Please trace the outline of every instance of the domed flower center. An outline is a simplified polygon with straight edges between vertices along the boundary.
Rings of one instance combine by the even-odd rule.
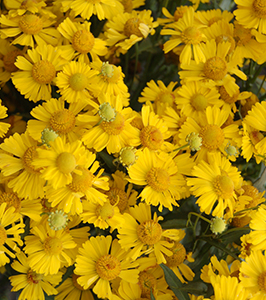
[[[210,150],[214,150],[218,149],[223,143],[224,141],[224,134],[222,130],[219,126],[215,125],[207,125],[201,129],[199,135],[202,139],[202,145],[206,148]]]
[[[15,50],[8,52],[3,58],[3,62],[5,70],[9,72],[14,72],[18,70],[14,63],[15,63],[18,56],[22,56],[22,52],[19,50]]]
[[[213,80],[222,80],[225,76],[227,73],[227,66],[225,60],[217,56],[210,58],[205,62],[204,66],[203,71],[206,77]]]
[[[61,210],[56,210],[55,212],[51,212],[49,215],[48,220],[49,227],[53,230],[60,230],[66,227],[68,222],[68,215],[63,212],[65,211]]]
[[[258,284],[260,288],[260,290],[262,290],[265,294],[266,292],[266,271],[263,271],[258,277]]]
[[[158,96],[156,100],[162,103],[165,103],[170,105],[168,106],[172,106],[172,105],[174,101],[174,97],[172,93],[170,92],[165,91],[161,92]]]
[[[163,192],[167,190],[170,186],[170,177],[166,169],[153,167],[147,172],[146,179],[146,180],[149,186],[153,189],[158,192]]]
[[[5,244],[7,237],[6,231],[4,227],[1,225],[0,226],[0,246],[3,246]]]
[[[122,3],[124,7],[124,12],[131,13],[133,9],[133,5],[132,0],[122,0]]]
[[[26,34],[32,35],[37,34],[43,29],[43,23],[41,19],[41,18],[34,14],[24,14],[20,19],[18,25],[22,32]]]
[[[112,255],[108,254],[101,257],[100,257],[96,263],[96,271],[101,278],[109,281],[114,279],[118,277],[121,271],[121,266],[120,262],[117,258]]]
[[[225,220],[222,218],[216,217],[211,220],[210,228],[211,230],[214,234],[219,234],[223,233],[226,229],[227,228],[227,224]]]
[[[102,207],[100,204],[96,209],[96,214],[99,218],[99,215],[103,220],[107,220],[113,217],[114,215],[114,208],[109,202],[105,202]]]
[[[49,143],[52,141],[54,141],[58,136],[58,135],[55,131],[51,129],[46,128],[42,131],[42,135],[41,137],[42,143],[49,147],[50,147]]]
[[[38,274],[34,271],[31,269],[29,269],[26,276],[27,276],[27,280],[28,284],[37,284],[43,279],[43,275],[42,274]]]
[[[225,148],[225,152],[230,156],[237,156],[238,154],[238,150],[234,145],[228,144]]]
[[[21,206],[21,201],[20,199],[15,193],[11,192],[3,192],[0,196],[0,206],[3,203],[7,203],[6,209],[13,206],[14,208],[15,206],[15,212],[20,212]]]
[[[213,186],[215,190],[216,193],[220,196],[225,199],[229,198],[233,195],[234,189],[234,184],[231,178],[226,174],[224,175],[217,175],[213,182]]]
[[[224,86],[220,86],[219,89],[219,91],[221,99],[227,103],[231,104],[236,102],[238,99],[239,95],[239,91],[232,96],[229,95]]]
[[[32,76],[35,81],[40,84],[50,84],[55,77],[56,73],[56,71],[54,65],[50,62],[46,60],[44,60],[35,63],[32,68]]]
[[[36,147],[34,146],[30,147],[25,151],[25,152],[22,158],[22,160],[24,167],[26,171],[32,174],[36,174],[40,173],[41,168],[37,168],[32,165],[33,160],[37,157],[37,154]]]
[[[191,150],[194,151],[199,151],[201,148],[202,143],[202,139],[199,135],[198,133],[192,132],[186,137],[186,140],[189,144]]]
[[[113,83],[115,84],[120,80],[121,76],[119,68],[114,65],[110,64],[108,63],[110,62],[103,62],[101,70],[102,79],[105,81],[107,81],[109,83]]]
[[[186,251],[184,247],[181,243],[177,243],[171,250],[173,253],[173,255],[171,256],[166,256],[165,254],[165,257],[167,264],[168,267],[176,267],[183,263],[186,257]]]
[[[92,185],[94,181],[95,176],[87,169],[82,167],[77,167],[78,170],[80,170],[82,174],[77,173],[73,173],[72,176],[72,182],[68,185],[70,189],[74,192],[80,192],[85,194],[85,193]]]
[[[70,173],[75,169],[76,165],[76,161],[75,157],[72,153],[66,152],[61,152],[57,158],[57,161],[56,161],[59,171],[65,174]]]
[[[77,73],[73,75],[72,75],[69,80],[69,84],[72,89],[76,91],[81,91],[85,89],[88,85],[88,80],[87,76],[81,73]]]
[[[63,247],[62,242],[59,238],[55,237],[47,237],[43,244],[44,251],[49,255],[56,255],[60,253],[62,251]]]
[[[188,27],[182,32],[181,37],[183,43],[186,44],[190,44],[194,45],[199,44],[202,40],[202,34],[200,30],[196,27],[195,26],[192,26]]]
[[[53,113],[50,119],[50,125],[54,131],[59,133],[60,134],[64,134],[68,133],[72,131],[75,125],[75,116],[73,112],[67,109],[62,109]]]
[[[191,101],[190,101],[192,106],[193,106],[196,111],[201,111],[205,110],[208,105],[208,101],[205,96],[201,94],[196,94],[198,95],[194,95],[191,99]]]
[[[155,277],[151,274],[145,271],[143,271],[139,273],[139,284],[141,288],[141,294],[142,298],[139,299],[147,298],[150,299],[151,290],[152,290],[153,294],[157,287],[157,281]]]
[[[266,18],[266,4],[265,0],[254,0],[252,4],[253,10],[255,14],[256,17],[258,18],[262,18],[262,19]]]
[[[231,43],[231,46],[228,52],[228,54],[232,53],[235,48],[235,41],[233,37],[229,35],[222,35],[224,34],[221,35],[217,37],[216,38],[215,40],[217,44],[219,43],[226,42],[227,42],[227,41]]]
[[[125,120],[122,114],[118,112],[117,111],[115,119],[111,122],[109,122],[103,121],[101,124],[102,127],[105,132],[110,135],[119,135],[123,130],[125,126]]]
[[[156,150],[160,149],[164,141],[163,136],[160,130],[154,126],[150,125],[148,125],[141,130],[140,135],[140,139],[143,146],[148,148],[151,150]]]
[[[118,188],[110,188],[110,189],[107,193],[108,198],[112,206],[117,205],[118,209],[119,207],[120,212],[122,212],[126,209],[128,202],[128,198],[126,193],[122,190]]]
[[[95,41],[95,39],[91,32],[90,32],[86,30],[79,30],[73,35],[72,42],[72,47],[78,52],[84,54],[89,53],[93,48]]]
[[[79,290],[84,291],[84,289],[77,281],[77,280],[80,276],[77,275],[73,273],[72,276],[72,280],[73,284],[75,287],[76,288]]]
[[[103,121],[110,122],[114,121],[114,120],[116,116],[116,110],[111,106],[109,102],[105,102],[107,103],[103,103],[99,106],[99,110],[98,113],[100,117],[101,117]]]
[[[135,35],[139,37],[143,37],[143,35],[140,30],[139,27],[141,23],[143,23],[140,19],[136,18],[131,18],[127,20],[124,26],[124,34],[128,37],[129,37],[134,34]]]
[[[252,143],[254,146],[261,141],[264,137],[264,136],[261,132],[257,131],[252,131],[250,134],[250,138]]]
[[[245,46],[252,38],[251,29],[247,28],[245,28],[241,25],[236,23],[234,23],[234,38],[238,46]]]
[[[153,245],[160,241],[162,233],[162,229],[161,225],[153,220],[147,220],[138,225],[137,230],[137,234],[141,242],[147,245]]]
[[[136,149],[135,149],[132,147],[125,147],[121,149],[119,155],[120,153],[119,160],[120,162],[123,166],[128,167],[134,164],[136,161],[138,157],[136,155]]]

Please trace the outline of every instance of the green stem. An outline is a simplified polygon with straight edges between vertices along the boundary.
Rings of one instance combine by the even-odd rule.
[[[211,221],[208,219],[199,214],[194,212],[190,212],[188,215],[188,221],[190,221],[190,217],[191,219],[190,215],[194,215],[208,223],[211,224]]]
[[[263,79],[258,90],[257,94],[256,95],[258,96],[260,92],[260,91],[262,88],[266,78],[266,74],[265,74]]]
[[[189,142],[188,144],[186,144],[169,152],[167,153],[170,153],[181,150],[189,146]]]
[[[135,77],[137,72],[138,65],[139,51],[139,47],[137,42],[135,45],[135,65],[134,72],[132,80],[130,87],[130,91],[132,87],[134,82]]]

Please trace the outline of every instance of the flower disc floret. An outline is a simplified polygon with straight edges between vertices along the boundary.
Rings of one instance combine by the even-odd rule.
[[[56,75],[56,71],[54,65],[50,62],[46,60],[42,60],[35,63],[34,64],[32,68],[32,76],[35,81],[40,84],[48,84],[52,82]]]
[[[167,191],[170,186],[170,177],[168,173],[165,169],[161,168],[152,167],[147,173],[146,178],[146,180],[149,186],[151,186],[154,190],[158,192],[162,192]]]
[[[15,212],[20,212],[21,206],[21,201],[20,199],[15,193],[11,192],[3,192],[0,196],[0,207],[2,203],[7,203],[6,209],[7,209],[12,206],[15,207]]]
[[[89,170],[81,167],[77,167],[77,170],[81,171],[81,175],[80,173],[73,173],[72,176],[72,182],[68,185],[70,189],[74,192],[78,192],[85,193],[88,189],[88,188],[92,187],[93,182],[95,177]]]
[[[93,48],[95,41],[95,39],[91,32],[90,32],[86,30],[78,30],[73,36],[72,41],[72,45],[75,50],[80,53],[85,54],[90,52]]]
[[[32,163],[33,161],[37,156],[36,146],[30,146],[25,152],[22,158],[22,160],[24,167],[26,170],[28,172],[32,174],[36,174],[40,173],[41,168],[38,168],[34,167]]]
[[[114,121],[114,120],[116,116],[116,110],[111,106],[109,102],[104,102],[106,103],[102,103],[99,107],[99,109],[98,113],[100,117],[101,117],[103,121],[110,122]]]
[[[133,147],[125,147],[121,149],[119,155],[119,160],[122,165],[126,167],[128,167],[134,164],[136,161],[138,157],[136,154],[136,149]]]
[[[219,126],[214,124],[215,125],[207,125],[203,127],[200,131],[199,135],[202,139],[202,145],[209,150],[215,150],[217,149],[223,144],[224,140],[224,134],[222,130]]]
[[[160,130],[156,127],[152,125],[148,125],[143,128],[140,133],[140,139],[143,146],[148,148],[151,150],[156,150],[160,149],[164,141],[163,135]]]
[[[137,230],[137,234],[141,242],[147,245],[153,245],[160,241],[162,233],[162,229],[161,225],[157,222],[153,220],[148,220],[138,225]]]
[[[50,147],[49,143],[55,140],[58,136],[58,135],[55,131],[51,129],[45,128],[42,132],[41,139],[43,144],[47,145],[46,146]]]
[[[266,2],[263,0],[254,0],[252,4],[253,9],[256,16],[256,17],[264,19],[266,18]]]
[[[191,44],[195,45],[199,44],[202,40],[202,34],[200,30],[197,27],[193,26],[189,26],[182,32],[181,37],[183,43],[186,44]]]
[[[68,222],[68,215],[63,212],[65,211],[61,210],[56,210],[55,212],[51,212],[49,215],[48,220],[49,227],[53,230],[60,230],[66,227],[66,226]]]
[[[203,69],[203,71],[206,77],[213,80],[222,80],[225,76],[227,73],[227,66],[225,61],[221,57],[216,56],[209,58],[205,63]]]
[[[60,172],[65,173],[65,174],[70,173],[75,169],[76,165],[76,161],[75,157],[72,153],[66,152],[61,152],[58,157],[56,163],[57,161],[57,166]]]
[[[123,130],[125,125],[125,121],[124,117],[121,113],[117,112],[115,118],[112,122],[103,121],[101,124],[102,127],[105,132],[110,135],[119,135]]]
[[[96,271],[101,278],[109,281],[114,279],[118,277],[121,271],[121,264],[119,260],[115,257],[112,255],[108,254],[101,257],[100,257],[96,263]]]
[[[76,91],[80,91],[85,89],[86,88],[88,84],[88,80],[87,76],[81,73],[77,73],[73,75],[72,75],[69,80],[69,84],[72,89]]]
[[[201,111],[205,110],[208,105],[208,101],[204,95],[200,94],[197,94],[191,98],[191,105],[196,109],[194,110]]]
[[[22,53],[19,49],[8,52],[5,56],[4,54],[3,61],[4,67],[6,71],[10,72],[14,72],[18,70],[17,66],[15,66],[14,62],[15,64],[16,60],[17,56],[22,55]]]
[[[213,184],[214,188],[217,194],[221,196],[226,199],[226,198],[230,198],[233,194],[234,190],[234,183],[232,179],[227,175],[219,175],[214,179]]]
[[[258,277],[258,284],[261,290],[265,293],[266,293],[266,271],[263,271]]]
[[[141,271],[139,275],[139,282],[141,289],[142,293],[140,294],[145,297],[145,296],[149,297],[151,290],[153,291],[156,290],[157,286],[157,281],[155,277],[151,274],[145,271]],[[140,298],[141,300],[146,298]],[[149,299],[151,298],[147,298]]]
[[[43,279],[43,275],[42,274],[38,274],[34,271],[31,269],[29,269],[26,275],[27,279],[27,281],[30,285],[33,284],[37,284]]]
[[[41,18],[34,14],[24,14],[20,19],[18,24],[21,31],[25,33],[25,34],[34,35],[39,33],[43,28],[43,23],[41,19]]]
[[[73,112],[67,109],[62,109],[53,113],[50,119],[50,125],[54,131],[59,133],[61,134],[65,134],[71,132],[75,126],[75,116]]]
[[[185,247],[180,243],[178,243],[170,250],[174,253],[173,254],[172,256],[166,256],[165,254],[166,263],[167,261],[167,266],[171,268],[172,267],[176,267],[183,263],[186,258],[186,251]]]
[[[126,209],[128,202],[128,198],[126,193],[122,190],[118,188],[110,188],[110,189],[107,193],[107,195],[111,205],[117,205],[120,211],[124,211]]]
[[[227,226],[227,225],[224,219],[222,218],[216,217],[212,219],[211,222],[210,228],[212,232],[216,234],[220,234],[226,230]]]
[[[139,27],[141,23],[144,23],[138,18],[131,18],[127,20],[124,26],[124,34],[128,37],[129,37],[133,34],[139,37],[143,37],[143,35],[140,30]]]
[[[62,242],[59,238],[55,237],[47,237],[43,244],[43,247],[45,251],[48,255],[55,255],[60,254],[63,248]]]

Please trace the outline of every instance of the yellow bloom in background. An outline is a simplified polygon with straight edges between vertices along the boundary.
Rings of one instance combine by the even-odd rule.
[[[17,37],[12,40],[12,44],[18,44],[24,46],[29,46],[33,48],[37,45],[44,47],[48,44],[56,46],[60,37],[59,33],[56,29],[52,27],[56,21],[56,20],[47,16],[39,16],[36,14],[29,13],[20,16],[12,17],[8,14],[7,16],[2,14],[0,18],[0,24],[5,26],[5,28],[0,29],[0,35],[3,40],[9,37]]]
[[[25,237],[25,246],[24,251],[28,256],[28,260],[30,268],[37,273],[47,275],[54,275],[58,273],[59,269],[65,266],[67,267],[73,264],[75,258],[68,249],[74,249],[77,245],[73,240],[72,236],[63,229],[55,231],[50,228],[47,223],[35,226],[31,229],[31,233]]]
[[[140,194],[139,197],[149,205],[159,206],[159,211],[162,211],[163,207],[173,210],[173,205],[178,206],[177,200],[180,200],[180,193],[183,189],[185,181],[181,174],[178,173],[178,169],[175,163],[171,157],[165,153],[157,154],[145,148],[139,155],[137,162],[132,166],[128,168],[129,178],[130,176],[129,182],[142,186],[144,186],[144,188]]]
[[[132,11],[133,10],[140,7],[141,6],[145,5],[145,0],[119,0],[119,2],[121,2],[124,8],[124,12],[126,12],[131,13]]]
[[[19,69],[19,71],[15,72],[12,77],[12,81],[15,86],[20,93],[30,100],[36,102],[40,100],[49,100],[51,97],[51,86],[56,76],[56,72],[62,69],[62,67],[65,62],[60,55],[61,55],[61,51],[58,49],[50,45],[46,45],[45,47],[40,47],[40,46],[35,49],[29,50],[27,52],[27,56],[18,56],[15,64]]]
[[[36,199],[44,196],[43,188],[45,184],[45,180],[41,176],[41,169],[33,165],[33,161],[37,155],[36,148],[37,150],[37,142],[30,137],[28,133],[19,135],[20,134],[16,133],[4,141],[0,146],[2,150],[7,152],[0,152],[0,168],[2,169],[2,173],[4,177],[11,176],[8,180],[8,187],[13,189],[13,192],[17,193],[19,197],[27,199]]]
[[[93,34],[91,33],[90,29],[91,23],[86,21],[82,23],[76,21],[72,21],[68,16],[62,23],[60,23],[57,29],[66,40],[68,41],[69,45],[61,46],[64,50],[65,56],[68,60],[77,59],[81,62],[90,63],[90,59],[89,56],[91,56],[92,61],[99,60],[99,56],[103,56],[107,53],[106,42],[99,38],[95,38]]]
[[[62,278],[63,273],[59,272],[54,275],[45,275],[37,273],[30,268],[29,265],[28,259],[24,253],[20,251],[16,257],[17,259],[13,261],[11,267],[20,274],[14,275],[9,277],[12,287],[11,291],[15,292],[22,290],[18,296],[18,300],[34,299],[43,300],[45,299],[45,293],[48,295],[54,295],[58,293],[57,289],[55,289],[55,286],[58,285]]]
[[[180,5],[182,6],[177,6],[173,15],[168,11],[166,7],[162,7],[162,11],[163,15],[167,18],[157,18],[157,22],[161,25],[167,24],[163,27],[166,28],[168,27],[168,23],[170,23],[171,24],[176,22],[181,18],[182,18],[184,14],[189,8],[189,6],[184,6]]]
[[[0,122],[0,138],[3,138],[7,132],[11,125],[7,123],[3,122]],[[0,101],[0,119],[3,119],[7,117],[8,116],[6,112],[7,112],[7,108],[1,104],[1,99]]]
[[[210,10],[198,10],[195,14],[195,22],[198,23],[208,26],[210,26],[215,23],[221,20],[225,20],[226,22],[230,22],[234,17],[233,13],[227,10],[221,11],[221,9],[212,9]]]
[[[139,262],[132,262],[130,257],[119,245],[117,240],[112,241],[112,237],[109,235],[107,236],[102,236],[92,237],[87,241],[83,245],[79,250],[79,255],[77,255],[74,273],[79,276],[77,282],[85,289],[89,288],[94,282],[93,292],[100,298],[107,298],[111,300],[116,299],[111,289],[110,284],[115,280],[119,280],[134,283],[138,283],[138,274],[139,272],[137,268]]]
[[[21,217],[19,213],[15,213],[15,208],[11,207],[6,210],[7,204],[3,202],[0,206],[0,266],[3,266],[11,261],[9,257],[16,258],[14,252],[20,252],[20,248],[18,246],[22,246],[23,242],[21,239],[20,234],[24,233],[24,225],[21,221]]]

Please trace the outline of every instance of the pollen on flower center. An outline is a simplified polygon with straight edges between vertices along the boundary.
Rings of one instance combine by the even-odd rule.
[[[32,165],[32,161],[37,157],[37,154],[36,147],[34,146],[30,147],[25,151],[25,152],[22,158],[23,165],[27,172],[34,174],[36,174],[40,173],[41,168],[36,168]]]
[[[264,0],[254,0],[252,4],[254,13],[255,13],[256,17],[261,18],[266,18],[266,4]]]
[[[54,65],[50,62],[46,60],[42,60],[35,63],[32,68],[32,76],[35,81],[40,84],[50,84],[55,77],[56,73],[56,71]]]
[[[0,246],[3,246],[4,245],[7,238],[7,236],[5,228],[1,225],[0,226]]]
[[[155,277],[151,274],[145,271],[143,271],[139,273],[139,284],[141,288],[141,296],[144,297],[148,297],[148,299],[150,299],[151,289],[154,293],[154,291],[157,287],[157,281]],[[142,297],[141,299],[143,299]]]
[[[18,56],[22,56],[22,52],[19,50],[15,50],[8,52],[3,58],[3,62],[5,70],[9,72],[14,72],[18,70],[18,69],[15,65],[16,59]]]
[[[208,101],[205,96],[201,94],[196,94],[198,95],[194,95],[191,99],[191,104],[194,108],[195,110],[200,111],[205,110],[208,105]]]
[[[213,182],[213,186],[214,188],[216,193],[224,198],[229,198],[233,195],[234,189],[234,184],[231,178],[226,174],[224,175],[217,175]]]
[[[191,26],[187,28],[186,28],[181,35],[182,42],[185,44],[191,44],[195,45],[201,42],[202,38],[202,34],[200,30],[196,27],[195,26]]]
[[[126,208],[128,203],[128,198],[126,193],[122,190],[118,188],[110,188],[110,189],[107,193],[107,195],[111,205],[117,205],[117,206],[122,213]]]
[[[131,18],[127,20],[124,26],[124,34],[128,37],[129,37],[133,34],[139,37],[143,37],[143,35],[140,30],[139,27],[140,24],[143,23],[140,19],[136,18]]]
[[[225,60],[217,56],[215,56],[213,57],[208,59],[205,63],[203,69],[205,76],[213,80],[220,80],[224,78],[227,73],[227,66]]]
[[[21,31],[27,34],[31,35],[38,34],[43,28],[43,23],[41,19],[41,18],[34,14],[24,14],[20,19],[18,24]]]
[[[74,192],[78,192],[85,193],[92,185],[95,177],[88,169],[81,167],[76,167],[78,168],[76,169],[81,171],[81,174],[77,173],[73,173],[72,176],[72,182],[67,186]]]
[[[85,89],[86,88],[88,84],[88,80],[87,76],[81,73],[77,73],[73,75],[72,75],[69,80],[69,84],[72,89],[76,91],[80,91]]]
[[[114,279],[118,277],[121,271],[121,266],[120,262],[117,258],[112,255],[108,254],[101,257],[100,257],[96,263],[96,271],[101,278],[109,281]]]
[[[239,91],[238,91],[232,96],[229,95],[224,86],[220,86],[219,89],[219,91],[221,99],[227,103],[232,104],[230,103],[235,103],[238,99],[239,95]]]
[[[160,130],[154,126],[150,125],[148,125],[141,130],[140,135],[140,139],[143,146],[148,148],[151,150],[156,150],[160,149],[164,141],[163,136]]]
[[[62,251],[63,247],[62,243],[60,239],[56,237],[47,237],[43,244],[43,247],[45,251],[48,255],[54,255],[58,254]]]
[[[170,250],[174,253],[172,254],[174,255],[170,256],[165,255],[165,257],[167,264],[168,267],[176,267],[183,263],[186,257],[186,250],[182,244],[180,243],[178,243]]]
[[[114,215],[114,208],[109,202],[105,202],[102,207],[100,204],[96,209],[96,214],[99,218],[99,215],[103,220],[107,220],[113,217]]]
[[[56,161],[58,169],[63,173],[66,173],[64,174],[70,173],[75,169],[76,165],[76,161],[75,156],[71,153],[67,152],[64,152],[60,153]]]
[[[147,220],[138,225],[137,230],[137,234],[141,242],[142,242],[147,245],[153,245],[160,241],[162,233],[162,229],[161,225],[157,222],[153,220]]]
[[[102,127],[105,132],[110,135],[119,135],[123,130],[125,126],[125,120],[122,114],[118,112],[117,111],[115,119],[111,122],[109,122],[103,121],[101,124]]]
[[[219,126],[215,125],[207,125],[201,129],[199,135],[202,139],[202,145],[206,148],[210,150],[214,150],[218,149],[223,143],[224,141],[224,134],[222,130]]]
[[[27,276],[27,282],[30,284],[38,284],[40,280],[41,281],[43,277],[43,275],[41,274],[37,274],[36,272],[31,269],[29,269],[26,276]]]
[[[60,230],[63,228],[65,228],[68,222],[68,215],[63,212],[65,211],[61,210],[56,210],[55,212],[51,212],[49,215],[48,220],[49,227],[53,230]]]
[[[146,180],[149,186],[153,187],[151,188],[158,192],[163,192],[167,190],[170,186],[170,177],[166,169],[153,167],[147,172],[146,179]]]
[[[75,116],[73,112],[67,109],[61,109],[63,110],[59,110],[53,113],[50,119],[50,125],[54,131],[59,133],[61,134],[65,134],[71,132],[75,125]]]
[[[21,201],[20,199],[15,193],[11,192],[3,192],[0,196],[0,206],[3,203],[7,203],[6,209],[13,206],[14,208],[15,206],[15,212],[20,212],[21,206]]]
[[[72,45],[75,50],[80,53],[85,54],[90,52],[93,48],[95,41],[95,39],[91,32],[90,32],[86,30],[78,30],[73,36],[72,41]]]
[[[261,290],[265,293],[266,291],[266,271],[262,272],[258,277],[258,284]]]

